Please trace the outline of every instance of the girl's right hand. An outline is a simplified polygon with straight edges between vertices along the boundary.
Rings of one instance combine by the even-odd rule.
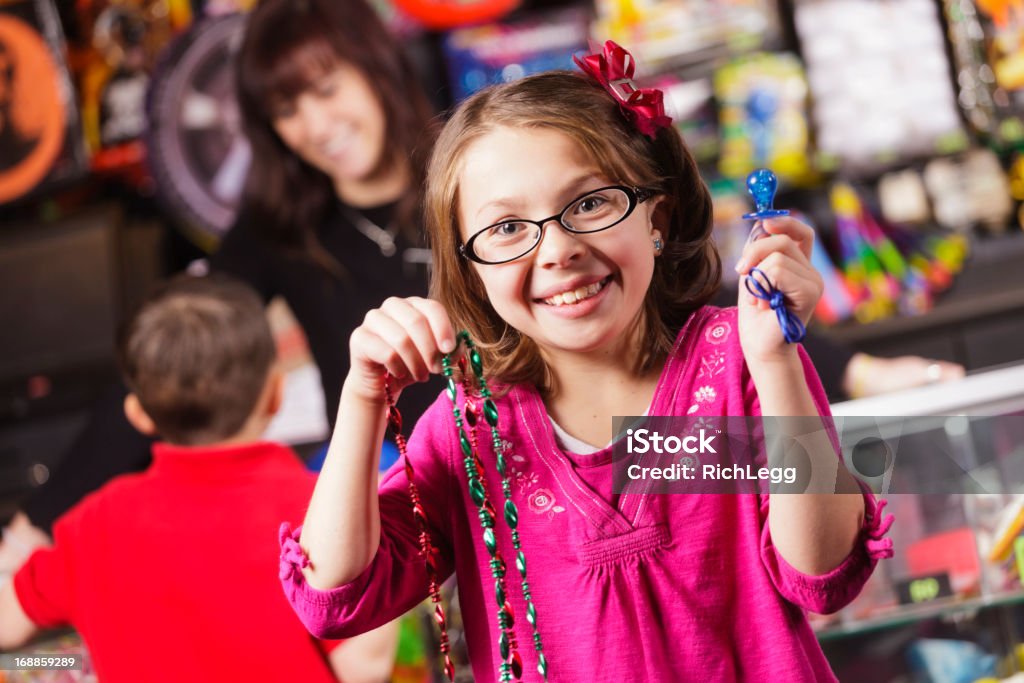
[[[441,355],[455,349],[455,333],[447,313],[438,302],[420,297],[401,298],[390,297],[378,308],[367,313],[361,326],[354,331],[350,339],[350,352],[351,368],[345,383],[347,390],[354,392],[355,396],[372,403],[385,403],[384,376],[387,372],[395,378],[391,386],[395,401],[402,389],[412,383],[426,381],[431,372],[441,373]]]

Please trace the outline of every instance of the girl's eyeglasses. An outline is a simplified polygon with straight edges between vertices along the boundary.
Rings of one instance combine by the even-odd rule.
[[[460,253],[467,258],[480,264],[500,264],[518,259],[536,248],[543,236],[545,227],[550,221],[557,221],[565,231],[575,234],[593,233],[611,228],[626,219],[638,205],[656,194],[653,190],[614,185],[593,190],[573,200],[559,213],[539,221],[520,219],[507,220],[486,227],[473,234],[465,244],[459,246]]]

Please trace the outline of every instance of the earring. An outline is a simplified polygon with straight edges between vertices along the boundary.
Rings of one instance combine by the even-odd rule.
[[[654,247],[655,251],[659,253],[662,251],[663,247],[663,243],[661,239],[657,237],[654,241]]]

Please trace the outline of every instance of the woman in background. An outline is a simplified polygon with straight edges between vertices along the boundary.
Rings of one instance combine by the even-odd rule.
[[[334,425],[342,381],[349,364],[348,338],[367,312],[388,297],[425,294],[427,253],[420,244],[419,192],[433,139],[432,110],[413,66],[374,11],[364,0],[264,0],[251,13],[237,63],[237,86],[244,128],[252,146],[253,158],[237,222],[209,263],[211,270],[227,272],[249,283],[266,300],[283,296],[304,331],[322,379],[329,423]],[[45,542],[52,522],[82,497],[118,474],[144,469],[150,463],[149,444],[129,426],[121,411],[126,390],[119,386],[101,399],[90,423],[49,482],[35,492],[6,531],[0,554],[0,570],[18,567],[33,546]],[[415,418],[437,392],[426,387],[419,400],[413,394],[403,400],[403,411]],[[393,660],[395,629],[382,637],[388,670]],[[360,650],[363,669],[370,659]]]

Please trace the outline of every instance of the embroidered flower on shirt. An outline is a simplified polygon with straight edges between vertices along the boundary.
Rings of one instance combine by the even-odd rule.
[[[533,492],[528,498],[528,505],[531,511],[538,514],[546,513],[554,507],[555,501],[554,495],[549,489],[541,488]]]
[[[539,479],[536,473],[532,472],[521,472],[514,468],[510,469],[512,480],[519,487],[520,493],[524,494],[532,487],[538,483]]]
[[[700,430],[704,430],[706,432],[718,432],[721,428],[719,420],[711,417],[700,417],[695,418],[689,430],[691,434],[699,434]]]
[[[690,471],[694,471],[700,464],[699,459],[694,455],[687,455],[689,454],[680,456],[677,462],[681,466],[691,468]]]
[[[512,452],[513,446],[513,442],[504,439],[501,441],[502,447],[502,452],[505,454],[507,459],[518,463],[522,463],[526,461],[526,458],[518,454]]]
[[[720,344],[728,338],[731,332],[731,325],[727,322],[723,321],[714,324],[707,329],[705,333],[705,339],[708,343],[716,345]]]
[[[716,349],[701,358],[701,367],[698,373],[698,379],[706,378],[711,378],[722,373],[725,368],[725,353]]]
[[[708,403],[713,402],[716,398],[717,394],[714,388],[708,385],[705,385],[697,390],[694,395],[694,400],[700,403]]]

